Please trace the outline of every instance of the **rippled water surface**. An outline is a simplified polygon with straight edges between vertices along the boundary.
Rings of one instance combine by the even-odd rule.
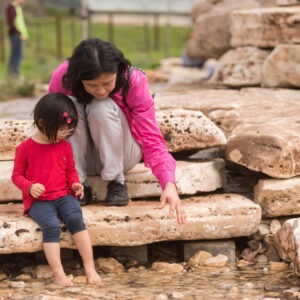
[[[262,299],[266,298],[283,299],[300,299],[288,297],[288,290],[299,288],[299,280],[292,269],[285,271],[269,271],[267,266],[255,267],[248,267],[238,268],[234,263],[226,267],[220,268],[201,268],[191,271],[186,271],[175,274],[162,274],[148,269],[142,268],[132,269],[126,272],[118,274],[102,274],[103,283],[99,286],[86,285],[85,283],[75,283],[73,287],[61,288],[49,280],[28,279],[22,280],[26,284],[22,287],[17,287],[13,288],[20,280],[14,281],[10,281],[6,279],[0,282],[0,299],[44,299],[60,299],[56,297],[63,297],[69,299]]]

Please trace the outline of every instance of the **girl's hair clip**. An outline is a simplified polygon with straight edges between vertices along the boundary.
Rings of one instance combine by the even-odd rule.
[[[73,121],[72,120],[69,116],[68,112],[65,112],[64,111],[63,116],[66,120],[66,123],[69,124]]]

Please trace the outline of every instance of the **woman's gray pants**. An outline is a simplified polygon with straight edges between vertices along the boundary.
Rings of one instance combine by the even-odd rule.
[[[142,155],[141,148],[132,135],[125,115],[117,104],[110,98],[103,100],[99,100],[95,99],[84,108],[83,104],[78,103],[74,97],[70,97],[76,105],[79,117],[78,125],[73,135],[68,139],[72,146],[76,168],[81,184],[87,181],[87,175],[99,175],[103,180],[108,181],[115,180],[123,184],[125,179],[124,174],[140,162]]]

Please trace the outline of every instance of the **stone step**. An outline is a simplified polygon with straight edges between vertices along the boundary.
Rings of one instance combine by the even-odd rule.
[[[211,161],[198,162],[177,161],[176,176],[176,182],[179,195],[193,195],[199,192],[211,192],[223,187],[225,183],[225,163],[223,159],[215,159]],[[146,168],[141,162],[125,175],[125,178],[128,189],[129,197],[134,198],[159,197],[161,194],[161,189],[157,180],[149,168]],[[13,168],[13,161],[0,161],[0,202],[4,202],[18,200],[22,199],[21,193],[11,181],[11,176]],[[94,198],[98,200],[104,200],[106,192],[106,188],[107,182],[100,180],[99,176],[90,176],[88,179],[92,188]]]
[[[217,146],[221,146],[226,144],[226,138],[223,132],[211,121],[199,111],[194,111],[178,109],[170,109],[172,110],[159,111],[156,113],[158,122],[162,133],[165,139],[168,148],[170,152],[176,152],[186,150],[207,148]],[[32,125],[32,120],[6,120],[2,119],[0,122],[0,160],[13,160],[16,146],[22,141],[31,135],[35,130]]]
[[[237,10],[232,12],[231,41],[231,47],[248,46],[254,46],[262,48],[272,48],[279,44],[296,44],[300,42],[300,32],[299,28],[300,16],[299,12],[300,6],[289,7],[281,7],[261,8],[245,10]]]
[[[262,209],[263,217],[272,217],[285,216],[300,215],[300,177],[294,177],[296,178],[284,179],[260,179],[254,189],[254,202],[260,205]]]
[[[250,200],[240,195],[232,194],[221,194],[202,197],[195,197],[183,200],[183,205],[187,218],[186,224],[178,225],[176,219],[167,218],[169,208],[168,204],[164,209],[157,209],[158,201],[131,201],[127,207],[107,207],[100,204],[87,205],[82,208],[85,221],[93,246],[136,246],[161,241],[188,240],[207,240],[224,239],[251,235],[256,232],[261,220],[261,207]],[[27,216],[22,216],[23,204],[0,204],[0,254],[27,252],[34,252],[42,250],[42,233],[40,227]],[[75,248],[71,235],[62,224],[61,233],[61,248]]]

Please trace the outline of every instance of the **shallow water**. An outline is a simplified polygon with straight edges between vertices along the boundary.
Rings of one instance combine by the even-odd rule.
[[[300,282],[292,269],[285,271],[268,271],[268,265],[239,267],[235,264],[231,264],[222,268],[200,268],[196,270],[188,271],[186,270],[180,273],[174,274],[162,274],[152,270],[143,268],[133,268],[123,273],[115,274],[102,274],[103,283],[99,286],[88,285],[83,282],[85,278],[81,276],[78,277],[74,268],[72,273],[79,283],[75,283],[73,287],[61,288],[53,283],[51,279],[46,280],[32,279],[33,278],[12,281],[5,279],[0,282],[0,299],[30,299],[57,300],[62,298],[69,299],[180,299],[262,299],[266,298],[277,299],[298,299],[287,295],[289,289],[297,290]],[[25,285],[18,288],[13,288],[19,281],[23,281]]]

